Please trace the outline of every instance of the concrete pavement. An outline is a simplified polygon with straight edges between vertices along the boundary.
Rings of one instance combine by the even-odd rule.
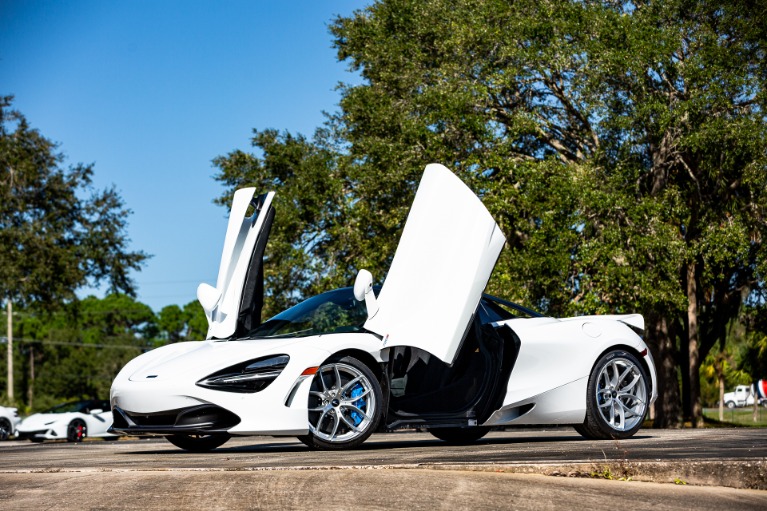
[[[583,439],[570,429],[496,431],[472,446],[448,446],[425,433],[399,433],[375,435],[358,450],[343,453],[311,451],[293,439],[264,437],[236,438],[211,453],[195,454],[179,450],[162,439],[109,442],[94,440],[78,444],[54,443],[0,442],[0,509],[231,509],[302,508],[312,506],[334,509],[470,509],[568,509],[585,506],[591,509],[767,509],[767,429],[645,430],[630,440],[594,442]]]

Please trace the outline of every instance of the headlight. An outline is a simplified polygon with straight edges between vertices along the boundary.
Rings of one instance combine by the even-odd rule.
[[[223,391],[243,393],[254,393],[265,389],[271,382],[275,380],[286,366],[290,357],[286,355],[276,355],[252,360],[229,367],[212,374],[197,382],[197,386]]]

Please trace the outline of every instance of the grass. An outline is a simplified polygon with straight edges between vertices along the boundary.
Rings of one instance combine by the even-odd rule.
[[[732,426],[759,427],[767,427],[767,408],[763,407],[759,408],[756,423],[753,419],[753,407],[724,409],[723,421],[719,421],[719,408],[704,408],[703,413],[706,424],[714,426]]]

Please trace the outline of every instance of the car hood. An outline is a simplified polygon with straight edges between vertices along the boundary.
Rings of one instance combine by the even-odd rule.
[[[297,342],[305,342],[307,338],[287,339],[259,339],[232,341],[204,341],[189,343],[184,350],[168,350],[164,353],[152,353],[153,357],[149,358],[145,363],[132,368],[128,374],[128,378],[132,381],[158,381],[179,379],[184,380],[197,380],[235,363],[264,356],[280,354],[288,346]],[[161,352],[164,348],[158,348]]]
[[[66,420],[70,414],[68,413],[63,414],[57,413],[37,413],[24,418],[17,428],[20,430],[32,430],[43,429],[51,424],[61,420]]]

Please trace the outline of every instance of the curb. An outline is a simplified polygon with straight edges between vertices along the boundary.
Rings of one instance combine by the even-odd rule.
[[[672,462],[630,461],[626,460],[618,461],[536,464],[419,464],[418,468],[441,470],[500,472],[526,474],[536,474],[548,476],[593,478],[626,481],[639,481],[701,486],[720,486],[744,489],[767,490],[767,459],[761,458],[749,460],[685,461]]]

